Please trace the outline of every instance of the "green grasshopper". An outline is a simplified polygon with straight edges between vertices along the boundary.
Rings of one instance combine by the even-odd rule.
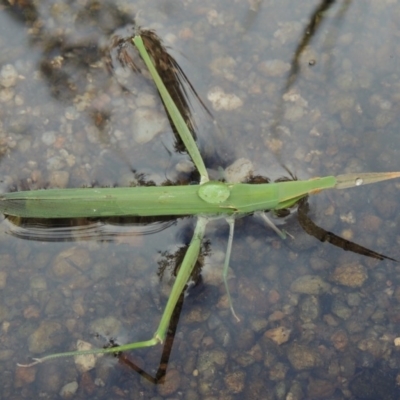
[[[152,338],[148,340],[110,347],[52,354],[36,359],[32,363],[20,366],[31,366],[54,358],[90,354],[118,353],[130,350],[153,346],[164,342],[173,312],[193,270],[200,253],[203,238],[208,221],[216,217],[225,218],[230,228],[227,250],[225,256],[223,277],[233,315],[238,319],[233,308],[227,284],[227,276],[232,245],[235,219],[254,212],[290,208],[309,195],[327,189],[343,189],[400,177],[400,172],[351,174],[318,178],[303,181],[299,180],[261,184],[232,183],[210,180],[202,158],[188,127],[160,77],[145,47],[141,35],[135,35],[133,41],[151,74],[170,117],[180,136],[200,175],[199,185],[179,186],[112,188],[59,189],[25,191],[3,194],[0,198],[0,211],[6,215],[30,218],[60,218],[134,216],[162,216],[197,215],[197,221],[191,241],[181,265],[157,329]],[[374,252],[377,259],[390,258]],[[286,235],[275,227],[276,231],[283,237]]]

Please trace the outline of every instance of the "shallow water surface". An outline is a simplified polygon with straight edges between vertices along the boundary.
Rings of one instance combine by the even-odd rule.
[[[0,11],[0,171],[2,192],[55,187],[119,186],[170,181],[186,183],[197,178],[187,154],[176,151],[173,132],[150,79],[110,65],[114,35],[127,35],[135,25],[156,31],[214,117],[217,125],[203,109],[194,95],[189,95],[198,140],[206,165],[216,173],[241,158],[251,160],[254,174],[276,179],[288,174],[286,168],[300,178],[358,172],[399,170],[399,33],[400,1],[225,1],[80,1],[3,2]],[[60,226],[46,232],[35,220],[27,231],[4,219],[0,227],[0,363],[1,399],[65,397],[68,388],[76,399],[142,398],[223,399],[398,399],[399,355],[400,270],[397,262],[368,259],[311,238],[300,229],[295,214],[279,222],[295,238],[282,241],[254,216],[237,220],[229,283],[239,324],[230,313],[221,276],[228,231],[225,220],[210,221],[201,259],[203,267],[195,285],[190,285],[179,317],[164,384],[154,385],[130,368],[131,360],[154,376],[162,353],[161,347],[130,352],[124,363],[104,356],[91,371],[81,372],[71,358],[63,358],[23,370],[15,365],[46,354],[74,349],[78,339],[100,346],[149,339],[156,329],[172,283],[175,260],[190,240],[195,222],[194,217],[145,225],[136,220],[66,221],[63,226],[73,226],[68,235],[60,234]],[[325,228],[383,254],[400,260],[398,219],[400,183],[390,182],[318,195],[310,199],[312,220]]]

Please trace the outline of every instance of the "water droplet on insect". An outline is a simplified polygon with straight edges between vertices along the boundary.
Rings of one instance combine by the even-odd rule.
[[[363,184],[363,179],[361,178],[356,178],[355,183],[356,186],[359,186]]]

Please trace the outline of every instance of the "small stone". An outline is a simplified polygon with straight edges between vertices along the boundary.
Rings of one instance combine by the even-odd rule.
[[[393,122],[393,121],[396,117],[396,112],[392,111],[382,111],[376,115],[374,122],[375,122],[375,126],[378,128],[383,128],[387,126],[389,124]]]
[[[336,385],[333,383],[329,381],[321,379],[312,379],[309,383],[307,389],[308,394],[307,398],[312,399],[324,399],[331,398],[336,389]]]
[[[193,163],[187,160],[182,160],[176,164],[175,168],[177,172],[188,173],[190,173],[192,170],[193,172]]]
[[[94,264],[91,270],[90,275],[91,279],[96,282],[102,279],[106,279],[112,272],[112,266],[105,262],[99,262]]]
[[[360,224],[360,228],[368,232],[377,232],[379,231],[382,224],[382,220],[378,217],[374,215],[366,215],[361,219]]]
[[[54,262],[52,266],[52,272],[54,276],[55,277],[61,280],[74,277],[74,276],[81,271],[77,270],[75,266],[66,259],[62,257],[57,257]]]
[[[0,289],[4,289],[6,287],[7,277],[7,272],[5,271],[0,271]]]
[[[82,373],[86,372],[94,368],[96,364],[97,359],[100,355],[90,354],[86,354],[84,355],[80,355],[74,356],[74,358],[75,364],[78,370]],[[78,339],[77,344],[77,350],[79,351],[88,350],[92,349],[92,345],[89,343]]]
[[[83,300],[81,299],[76,299],[72,305],[72,308],[75,313],[80,317],[84,316],[85,314],[85,309],[81,301]]]
[[[34,291],[42,291],[47,289],[47,281],[45,276],[39,275],[35,275],[30,277],[30,288]]]
[[[270,381],[275,381],[279,382],[284,380],[289,369],[290,368],[287,363],[277,362],[268,368],[269,369],[268,373]],[[279,398],[281,398],[280,395]]]
[[[238,292],[238,297],[243,300],[242,307],[241,306],[242,312],[250,312],[255,314],[260,312],[265,306],[268,302],[268,293],[261,289],[257,282],[245,278],[241,278],[238,282],[237,290]]]
[[[146,108],[140,108],[135,111],[133,115],[132,128],[134,138],[137,143],[142,144],[146,143],[154,139],[154,137],[163,131],[167,126],[167,120],[166,116],[152,109]]]
[[[200,355],[197,361],[197,369],[200,373],[204,373],[210,369],[212,369],[218,366],[221,367],[225,365],[227,360],[227,353],[221,350],[215,349],[216,350],[203,351]]]
[[[63,399],[69,399],[73,398],[78,388],[78,383],[75,381],[73,381],[63,386],[60,391],[59,394]]]
[[[222,56],[224,57],[220,57],[216,58],[211,62],[210,67],[211,70],[213,75],[224,77],[226,79],[230,81],[234,81],[235,77],[234,70],[236,66],[236,62],[233,57],[227,56]]]
[[[300,32],[304,29],[299,21],[289,21],[287,22],[278,22],[277,24],[279,28],[273,33],[273,37],[282,45],[292,41],[292,42],[296,41],[299,36]]]
[[[185,323],[190,323],[188,324],[195,323],[201,323],[205,321],[210,317],[211,311],[209,310],[204,310],[199,307],[194,306],[191,309],[185,316]]]
[[[54,131],[47,131],[43,133],[41,139],[42,141],[45,145],[50,146],[55,143],[56,139],[56,135]]]
[[[264,334],[264,336],[270,339],[278,345],[285,343],[289,340],[290,336],[291,330],[285,327],[281,326],[282,327],[279,327],[267,330]]]
[[[279,139],[275,138],[269,138],[265,139],[264,143],[268,148],[269,150],[275,154],[277,154],[282,150],[283,146],[283,141]]]
[[[338,324],[339,324],[337,320],[333,315],[329,314],[325,314],[323,317],[324,322],[328,325],[334,327],[338,326]]]
[[[299,308],[300,314],[299,312],[300,319],[304,322],[308,322],[313,321],[319,318],[321,311],[321,305],[318,296],[306,296],[300,301]]]
[[[90,330],[98,335],[102,337],[106,340],[113,339],[116,343],[120,344],[124,344],[124,340],[121,340],[121,336],[124,332],[124,328],[122,322],[113,316],[109,316],[104,318],[99,318],[93,321],[90,326]]]
[[[347,298],[347,304],[351,307],[358,307],[361,303],[362,301],[361,297],[359,293],[348,293]]]
[[[52,188],[63,188],[67,187],[69,180],[69,172],[65,171],[59,171],[55,170],[57,171],[52,171],[49,178],[49,183]]]
[[[17,388],[22,387],[35,381],[36,375],[36,371],[38,371],[34,368],[31,368],[17,367],[15,371],[15,375],[14,386]]]
[[[289,360],[293,367],[297,370],[304,370],[314,368],[322,365],[322,360],[318,352],[311,348],[307,346],[295,343],[289,347],[287,355]]]
[[[247,179],[253,174],[254,168],[252,162],[249,160],[244,158],[240,158],[225,169],[225,178],[228,183],[238,183],[243,182]]]
[[[70,106],[68,107],[67,107],[64,114],[66,119],[69,120],[75,120],[79,118],[80,114],[74,106]]]
[[[328,292],[331,286],[326,282],[318,275],[305,275],[296,279],[291,285],[291,291],[297,293],[308,294],[313,295],[317,295]]]
[[[340,265],[334,270],[330,277],[331,281],[344,286],[355,288],[361,287],[364,283],[368,276],[367,270],[360,263],[354,262]]]
[[[285,102],[289,102],[294,103],[299,106],[304,108],[308,107],[308,103],[300,94],[300,93],[294,90],[292,90],[287,93],[283,95],[283,99]]]
[[[379,214],[385,219],[393,218],[397,213],[398,205],[396,201],[389,198],[382,198],[382,196],[377,196],[373,201],[373,203]]]
[[[332,302],[331,309],[332,313],[342,319],[346,320],[350,318],[352,314],[352,310],[348,307],[341,301],[336,299]]]
[[[234,110],[241,107],[243,105],[243,101],[239,97],[234,94],[230,93],[225,93],[223,89],[217,86],[211,89],[210,89],[207,95],[208,100],[212,103],[212,107],[217,111],[223,110],[228,111]]]
[[[0,75],[0,83],[3,87],[8,88],[9,88],[16,85],[18,78],[18,74],[15,68],[12,64],[6,64],[1,68]]]
[[[168,369],[163,384],[157,386],[158,392],[161,396],[166,397],[171,395],[177,391],[180,386],[181,380],[179,371],[175,369]]]
[[[224,20],[224,13],[219,13],[214,9],[207,11],[207,19],[209,24],[213,26],[224,25],[225,21]]]
[[[268,320],[272,322],[280,321],[286,317],[286,314],[284,312],[277,310],[278,311],[274,311],[269,317]]]
[[[275,289],[271,289],[268,293],[268,300],[270,304],[275,304],[279,302],[281,296],[280,296],[279,292]]]
[[[61,345],[65,339],[64,334],[66,333],[66,329],[60,324],[54,321],[43,321],[37,329],[30,335],[28,340],[29,344],[29,352],[36,354],[42,353],[49,350],[54,347]]]
[[[156,98],[154,95],[146,93],[143,93],[139,94],[136,100],[136,105],[137,103],[138,107],[151,108],[155,108],[157,104]]]
[[[305,398],[303,393],[302,386],[300,382],[295,380],[292,384],[286,397],[286,400],[302,400]]]
[[[383,353],[385,350],[385,346],[382,341],[377,340],[374,338],[367,338],[360,340],[357,344],[357,348],[363,352],[367,352],[373,355],[374,359],[378,359],[382,357]]]
[[[81,377],[80,380],[80,386],[82,390],[86,393],[87,397],[91,397],[88,395],[93,395],[93,393],[97,390],[95,381],[93,379],[91,373],[87,372],[83,372]],[[98,374],[97,370],[95,374]]]
[[[186,28],[181,29],[178,34],[180,39],[187,40],[193,38],[194,34],[194,32],[188,27],[184,27]]]
[[[360,372],[355,375],[349,385],[349,389],[353,396],[352,398],[369,400],[384,399],[391,400],[398,399],[398,388],[396,385],[396,379],[395,374],[389,373],[382,368],[361,368]]]
[[[77,247],[78,246],[73,246],[60,252],[54,260],[52,265],[52,269],[55,275],[58,277],[70,276],[76,274],[78,271],[81,272],[87,269],[92,263],[91,259],[90,254],[86,249]],[[65,261],[65,264],[62,262]]]
[[[8,306],[4,304],[0,304],[0,322],[4,321],[4,320],[8,319],[11,311],[11,308]]]
[[[47,168],[50,171],[60,170],[64,168],[66,165],[64,158],[58,155],[51,157],[46,160]]]
[[[285,75],[290,69],[290,64],[283,61],[284,60],[280,60],[274,59],[276,60],[272,60],[264,61],[258,64],[258,70],[262,73],[268,77],[280,77]]]
[[[38,368],[37,374],[36,385],[41,388],[42,393],[49,393],[51,398],[57,398],[60,390],[65,383],[66,379],[65,373],[65,369],[62,369],[60,365],[56,365],[54,364],[49,368]]]
[[[331,336],[331,340],[334,346],[337,350],[342,351],[347,347],[348,343],[348,337],[345,331],[341,330],[340,330],[336,332]]]
[[[33,305],[31,305],[24,309],[23,314],[25,319],[35,319],[40,317],[40,310],[37,306]]]
[[[244,390],[245,385],[245,381],[246,375],[244,371],[236,371],[229,373],[224,377],[224,381],[229,393],[235,394],[240,393]]]
[[[290,121],[297,121],[302,118],[304,114],[304,110],[301,106],[295,105],[288,107],[285,112],[284,118]]]

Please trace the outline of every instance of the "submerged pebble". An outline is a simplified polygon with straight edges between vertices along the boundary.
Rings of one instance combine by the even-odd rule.
[[[18,78],[18,74],[16,69],[15,68],[12,64],[6,64],[1,68],[0,73],[0,85],[1,85],[5,88],[9,88],[15,86],[17,82]]]
[[[328,292],[330,289],[330,284],[326,282],[318,275],[305,275],[298,278],[292,283],[290,288],[292,292],[312,295],[317,295]]]
[[[115,343],[122,344],[126,344],[125,329],[121,321],[113,316],[109,316],[104,318],[99,318],[93,321],[90,326],[90,331],[98,336],[107,344],[112,339]]]
[[[74,358],[75,364],[78,370],[82,373],[89,371],[95,367],[97,358],[99,357],[99,355],[91,354],[87,354],[85,355],[78,355],[74,356]],[[89,350],[93,348],[92,344],[89,343],[81,340],[77,341],[76,349],[79,351]]]
[[[163,384],[157,386],[158,392],[161,396],[169,396],[176,392],[180,386],[181,382],[181,376],[180,372],[176,369],[170,369],[167,370]]]
[[[274,328],[267,330],[263,335],[269,339],[270,339],[278,345],[280,345],[287,342],[288,341],[290,337],[291,329],[289,329],[283,326],[279,326],[281,327]]]
[[[274,59],[276,60],[272,60],[264,61],[258,64],[258,70],[266,76],[269,77],[280,77],[285,75],[290,69],[290,64],[282,60]]]
[[[53,131],[47,131],[42,134],[42,140],[45,145],[49,146],[53,145],[56,140],[56,133]]]
[[[228,357],[227,353],[225,351],[216,349],[217,350],[204,351],[200,354],[197,363],[197,369],[201,374],[208,370],[212,368],[224,366],[226,362]]]
[[[322,361],[321,357],[315,349],[311,347],[305,345],[294,343],[288,349],[287,355],[290,362],[293,367],[297,370],[304,370],[314,368],[322,365]]]
[[[362,265],[356,262],[354,263],[349,263],[343,264],[335,268],[329,279],[335,283],[345,286],[355,288],[362,287],[364,283],[368,278],[368,274],[366,268]]]
[[[73,381],[63,386],[60,391],[59,394],[63,399],[70,399],[74,397],[78,389],[78,383],[75,381]]]
[[[36,370],[35,368],[31,368],[18,367],[15,371],[15,377],[14,386],[18,388],[31,383],[35,381],[36,377]]]
[[[0,289],[4,289],[6,286],[8,273],[5,271],[0,271]]]
[[[42,321],[39,327],[30,335],[28,340],[29,344],[29,351],[34,354],[39,354],[49,350],[60,345],[64,342],[65,338],[66,328],[57,322],[51,321]]]
[[[235,371],[227,374],[224,378],[224,381],[226,386],[229,393],[236,394],[241,393],[244,389],[245,385],[246,373],[242,370],[238,370],[240,371]]]
[[[69,180],[69,176],[70,176],[68,171],[52,171],[49,178],[49,183],[51,188],[66,188],[68,184]]]
[[[243,105],[243,101],[236,95],[232,93],[226,93],[221,87],[217,86],[209,90],[207,96],[208,100],[212,103],[213,110],[219,111],[223,110],[228,111],[234,110],[241,107]]]
[[[132,128],[133,136],[135,140],[138,144],[143,144],[149,142],[166,128],[168,123],[166,116],[152,109],[148,108],[139,108],[134,112],[132,120]]]
[[[224,173],[226,181],[229,183],[236,183],[243,182],[250,177],[253,173],[254,167],[251,161],[244,158],[240,158],[226,168]]]
[[[307,399],[325,399],[330,398],[334,393],[336,389],[336,383],[323,379],[311,379],[307,387]]]

